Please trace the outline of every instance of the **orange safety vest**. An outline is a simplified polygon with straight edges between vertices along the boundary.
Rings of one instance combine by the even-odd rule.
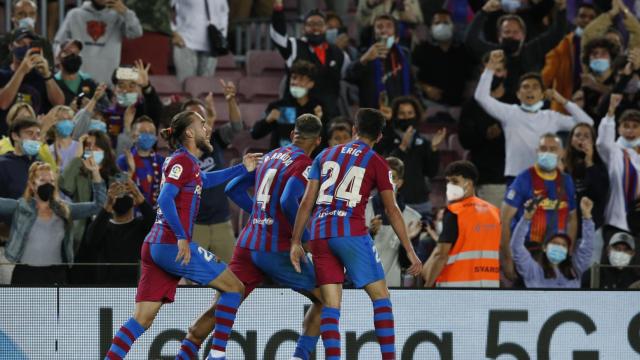
[[[477,197],[470,197],[463,200],[450,204],[447,209],[457,215],[458,237],[448,255],[448,262],[436,280],[436,286],[441,287],[499,287],[499,252],[501,233],[500,217],[498,208]]]

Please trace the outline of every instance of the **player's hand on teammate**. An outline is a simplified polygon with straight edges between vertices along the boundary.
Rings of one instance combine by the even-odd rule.
[[[180,239],[177,243],[178,243],[178,253],[175,260],[176,262],[180,262],[180,260],[182,260],[181,265],[185,266],[189,264],[191,257],[190,249],[188,241],[184,239]]]
[[[290,258],[291,262],[294,267],[295,270],[299,273],[301,273],[301,260],[306,263],[307,260],[305,251],[301,244],[292,244],[290,251]]]
[[[263,155],[262,153],[252,153],[244,155],[243,160],[243,164],[247,170],[249,172],[254,171],[257,166],[259,162]]]

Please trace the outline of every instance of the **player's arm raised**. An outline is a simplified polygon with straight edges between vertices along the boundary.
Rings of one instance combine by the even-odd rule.
[[[408,273],[415,276],[420,273],[422,264],[419,258],[418,258],[408,237],[406,225],[402,216],[402,214],[396,202],[394,192],[391,190],[385,190],[380,192],[381,198],[388,218],[391,225],[401,242],[412,265],[407,269]]]
[[[296,271],[301,272],[300,263],[300,259],[306,261],[305,253],[301,243],[302,236],[305,229],[318,195],[320,185],[319,180],[309,180],[296,217],[292,234],[290,256],[291,261]]]

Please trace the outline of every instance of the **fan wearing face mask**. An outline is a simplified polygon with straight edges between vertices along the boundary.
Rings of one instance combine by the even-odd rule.
[[[444,173],[447,183],[446,188],[447,208],[443,215],[443,228],[437,239],[437,245],[422,270],[422,274],[426,287],[460,287],[497,288],[500,284],[500,271],[499,252],[501,231],[500,224],[500,217],[498,208],[475,196],[475,189],[478,177],[477,168],[470,161],[457,161],[448,165]]]
[[[83,62],[83,58],[80,54],[83,48],[83,44],[77,40],[69,40],[60,45],[60,51],[57,56],[58,63],[60,64],[59,71],[53,76],[62,90],[65,96],[65,103],[69,104],[77,97],[81,94],[89,95],[93,93],[97,86],[96,82],[91,78],[91,75],[80,70]]]
[[[455,28],[451,13],[445,9],[439,9],[432,17],[430,26],[431,40],[422,42],[415,47],[412,54],[412,64],[417,67],[417,79],[419,87],[430,101],[449,106],[456,106],[461,104],[466,81],[470,76],[470,70],[472,66],[465,48],[459,43],[454,40]]]
[[[415,80],[411,67],[410,51],[399,44],[399,35],[397,31],[398,26],[395,19],[389,15],[384,14],[376,17],[373,22],[375,41],[369,48],[365,50],[357,61],[352,62],[347,71],[345,80],[357,86],[359,90],[359,106],[365,108],[380,108],[387,105],[397,97],[409,95],[414,92]]]
[[[524,214],[518,223],[511,238],[510,245],[515,265],[527,288],[579,288],[582,276],[591,264],[594,236],[594,224],[591,218],[591,211],[593,207],[592,201],[586,197],[582,197],[580,204],[582,219],[582,237],[577,244],[573,244],[575,238],[563,233],[553,234],[546,238],[542,247],[543,252],[533,256],[525,246],[525,240],[532,224],[532,220],[537,212],[537,202],[531,199],[524,204],[525,208]]]
[[[613,226],[621,230],[630,232],[635,235],[640,235],[640,210],[638,205],[640,197],[640,184],[639,180],[640,162],[640,111],[631,109],[624,112],[620,117],[617,127],[619,136],[616,141],[616,123],[615,116],[616,110],[622,98],[621,94],[611,94],[609,109],[606,117],[602,120],[599,126],[596,144],[598,151],[607,167],[610,185],[610,197],[605,209],[605,224]]]
[[[584,109],[592,118],[596,118],[598,115],[597,111],[599,103],[604,96],[608,96],[615,82],[615,73],[613,63],[621,49],[612,41],[604,37],[600,37],[592,40],[585,44],[582,54],[582,65],[585,70],[581,77],[581,88],[584,94],[585,104]]]
[[[606,249],[606,257],[608,261],[604,264],[611,266],[604,266],[599,268],[599,272],[598,283],[592,283],[591,279],[594,275],[592,273],[594,269],[585,274],[582,282],[583,288],[596,287],[602,289],[627,289],[632,284],[640,279],[640,275],[638,275],[635,269],[627,266],[632,265],[635,258],[636,241],[634,237],[628,233],[624,232],[617,232],[612,236]]]
[[[83,219],[97,214],[106,197],[105,185],[94,161],[90,158],[84,161],[87,170],[91,175],[91,187],[94,201],[81,203],[69,203],[62,201],[56,185],[57,181],[55,174],[47,163],[35,162],[29,167],[24,195],[17,200],[0,197],[0,215],[14,214],[10,234],[5,253],[8,260],[17,264],[12,277],[12,284],[46,285],[66,283],[67,267],[59,264],[74,262],[73,238],[71,233],[73,220]]]
[[[10,47],[13,37],[21,31],[27,30],[34,32],[34,38],[42,45],[43,55],[50,64],[54,64],[54,60],[51,42],[47,38],[35,33],[37,31],[36,26],[38,19],[38,2],[34,0],[20,0],[16,1],[12,1],[11,18],[12,30],[0,37],[0,64],[7,65],[11,60],[11,52]]]
[[[504,132],[506,154],[504,175],[507,179],[507,186],[521,172],[530,167],[536,161],[536,151],[540,137],[546,133],[555,133],[559,131],[568,131],[578,123],[586,123],[593,126],[593,121],[580,107],[561,96],[557,91],[550,89],[545,92],[541,76],[536,73],[529,73],[522,76],[519,81],[517,96],[519,104],[507,104],[500,101],[491,96],[491,87],[496,70],[500,69],[505,58],[504,52],[500,50],[491,52],[489,61],[486,66],[474,94],[474,98],[487,113],[501,123]],[[572,116],[568,116],[551,110],[543,110],[545,97],[563,103],[565,108]]]
[[[133,181],[128,180],[124,182],[112,182],[107,193],[107,200],[95,219],[87,229],[87,237],[88,241],[86,251],[91,257],[87,260],[103,263],[138,263],[142,244],[155,219],[155,212]],[[102,267],[96,270],[95,284],[122,285],[135,285],[138,274],[138,265],[134,266],[114,266]],[[141,215],[136,217],[136,208]]]

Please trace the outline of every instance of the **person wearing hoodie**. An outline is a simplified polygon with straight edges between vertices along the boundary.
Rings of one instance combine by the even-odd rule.
[[[141,36],[143,32],[140,22],[135,13],[126,7],[122,0],[91,0],[83,3],[80,7],[70,10],[55,37],[54,42],[57,54],[60,50],[60,45],[70,39],[76,39],[83,43],[84,47],[80,53],[84,61],[80,69],[92,75],[95,81],[102,83],[108,83],[113,72],[120,65],[121,51],[123,38],[133,39]]]

